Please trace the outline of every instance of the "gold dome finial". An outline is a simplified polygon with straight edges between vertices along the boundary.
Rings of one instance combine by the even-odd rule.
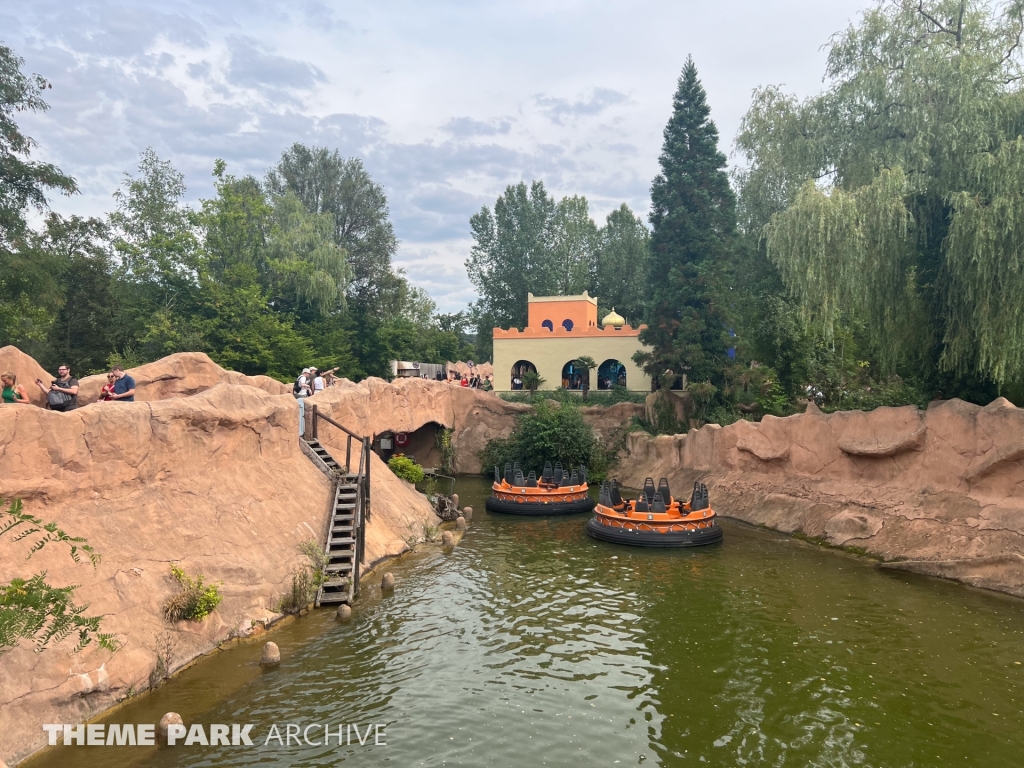
[[[603,320],[601,325],[606,326],[610,326],[621,329],[625,323],[625,319],[620,315],[616,313],[614,307],[612,310]]]

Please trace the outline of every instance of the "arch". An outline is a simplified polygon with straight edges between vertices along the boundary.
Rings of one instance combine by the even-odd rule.
[[[526,388],[523,382],[524,375],[529,372],[537,373],[537,368],[532,362],[525,360],[519,360],[511,367],[511,389],[518,391]]]
[[[546,319],[541,323],[541,327],[553,332],[553,323],[550,319]]]
[[[569,390],[580,391],[590,388],[590,370],[576,365],[575,360],[572,360],[563,365],[561,385],[563,389]]]
[[[571,332],[573,330],[574,324],[571,319],[566,319],[562,321],[562,326],[567,332]]]
[[[597,390],[610,390],[617,387],[627,387],[626,369],[624,365],[619,361],[615,359],[609,359],[602,362],[598,368]]]

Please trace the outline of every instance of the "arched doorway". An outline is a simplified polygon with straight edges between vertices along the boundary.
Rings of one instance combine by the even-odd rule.
[[[616,359],[608,359],[601,364],[598,369],[598,390],[610,390],[616,387],[626,387],[626,370],[624,365]]]
[[[590,388],[590,370],[576,364],[575,359],[565,364],[562,371],[562,378],[561,385],[563,389],[580,391]]]
[[[521,360],[513,364],[511,371],[511,386],[512,390],[516,391],[525,389],[524,378],[527,373],[537,373],[537,368],[531,361]]]

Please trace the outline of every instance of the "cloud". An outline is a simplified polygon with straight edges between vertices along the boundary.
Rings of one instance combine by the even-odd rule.
[[[596,88],[589,99],[573,101],[567,99],[538,95],[534,97],[535,103],[550,120],[557,125],[564,125],[566,119],[598,115],[611,107],[628,101],[628,97],[624,94],[608,88]]]
[[[513,122],[509,119],[495,120],[485,122],[468,117],[459,117],[451,119],[442,126],[442,130],[456,137],[463,137],[507,135]]]
[[[307,62],[268,53],[254,39],[243,37],[229,37],[227,43],[230,54],[230,64],[227,71],[227,77],[232,84],[253,88],[268,87],[279,89],[295,88],[300,89],[309,89],[327,80],[323,71]]]

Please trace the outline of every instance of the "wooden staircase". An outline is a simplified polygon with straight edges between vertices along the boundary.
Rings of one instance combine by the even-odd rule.
[[[329,418],[318,413],[317,406],[311,408],[311,423],[300,443],[303,451],[333,483],[333,501],[325,540],[326,578],[318,590],[315,602],[317,607],[324,604],[352,603],[359,591],[359,565],[363,557],[365,524],[369,519],[369,495],[370,439],[357,436]],[[325,421],[348,434],[345,466],[340,464],[318,440],[317,421]],[[361,449],[356,472],[350,471],[353,437],[361,442]]]

